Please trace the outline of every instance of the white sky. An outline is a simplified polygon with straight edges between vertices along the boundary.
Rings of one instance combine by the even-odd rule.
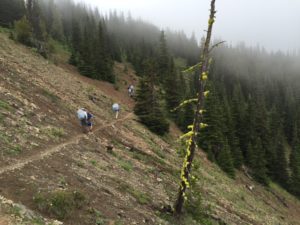
[[[248,45],[255,46],[259,44],[267,49],[276,51],[280,49],[284,51],[291,50],[300,49],[300,0],[216,0],[217,17],[213,33],[214,38],[220,38],[228,43],[235,44],[242,41]],[[134,18],[139,17],[156,25],[161,28],[169,27],[173,30],[183,30],[189,35],[194,31],[198,38],[202,36],[207,26],[207,22],[210,4],[210,0],[76,0],[83,1],[91,5],[98,6],[100,12],[104,13],[114,9],[127,13],[129,10]]]

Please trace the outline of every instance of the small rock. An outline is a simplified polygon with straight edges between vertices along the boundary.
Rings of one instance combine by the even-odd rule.
[[[159,182],[162,182],[162,179],[161,178],[157,178],[158,183]]]
[[[34,130],[37,132],[35,133],[40,133],[40,129],[38,127],[34,127]]]
[[[55,220],[55,222],[54,220],[52,224],[55,225],[63,225],[63,223],[59,221]]]
[[[39,145],[39,144],[32,142],[31,141],[30,145],[38,147]]]
[[[30,104],[29,103],[27,99],[24,99],[23,102],[26,106]]]
[[[24,116],[24,112],[20,110],[19,110],[15,112],[17,113],[17,114],[21,116]]]
[[[12,126],[17,126],[17,122],[13,120],[10,121],[10,122]]]
[[[38,109],[38,107],[33,103],[31,103],[30,106],[34,109]]]

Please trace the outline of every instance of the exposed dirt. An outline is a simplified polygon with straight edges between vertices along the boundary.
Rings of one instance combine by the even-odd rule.
[[[51,211],[42,209],[35,200],[40,194],[45,195],[61,191],[78,191],[85,197],[80,208],[74,208],[62,221],[68,225],[84,225],[107,224],[111,225],[148,224],[173,224],[159,217],[158,210],[165,205],[172,205],[177,192],[181,161],[176,152],[176,139],[181,133],[172,123],[170,135],[162,138],[151,133],[139,123],[132,112],[134,101],[128,96],[127,88],[130,83],[136,85],[138,79],[130,66],[118,63],[114,64],[118,82],[114,85],[80,76],[73,67],[63,64],[57,66],[45,60],[26,47],[16,44],[0,33],[0,195],[10,200],[0,201],[0,225],[13,224],[60,224],[54,220],[57,216]],[[239,173],[236,180],[229,179],[213,164],[208,161],[203,153],[199,152],[200,166],[196,173],[200,178],[200,184],[204,203],[211,208],[210,213],[216,221],[222,221],[227,224],[296,224],[300,224],[300,202],[275,185],[268,190],[252,181],[244,173]],[[87,107],[95,116],[95,130],[88,135],[82,134],[76,116],[76,110],[80,107]],[[119,102],[121,106],[120,118],[116,120],[111,110],[112,102]],[[30,213],[20,213],[19,208],[24,206],[28,212],[35,211],[36,217]],[[252,191],[247,188],[252,185],[256,186]],[[108,146],[112,147],[112,152],[108,151]],[[39,218],[39,213],[45,218]]]

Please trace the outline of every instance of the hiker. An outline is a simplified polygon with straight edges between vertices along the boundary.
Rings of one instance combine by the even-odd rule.
[[[128,91],[129,97],[133,97],[134,93],[134,86],[132,84],[128,86]]]
[[[80,123],[82,127],[84,133],[88,133],[88,132],[92,131],[92,126],[93,128],[91,120],[94,116],[84,108],[80,108],[77,112],[77,116],[80,121]]]
[[[116,113],[116,118],[115,116],[116,120],[118,118],[118,114],[120,110],[120,107],[118,103],[114,103],[112,106],[112,110]]]

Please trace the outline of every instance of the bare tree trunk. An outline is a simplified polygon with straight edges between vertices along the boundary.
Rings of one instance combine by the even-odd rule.
[[[189,182],[189,177],[191,170],[192,163],[194,158],[196,146],[196,138],[200,128],[200,124],[202,120],[201,110],[203,109],[204,97],[204,88],[203,75],[207,74],[209,61],[210,43],[212,30],[216,11],[215,10],[215,0],[211,0],[211,6],[209,19],[208,24],[208,28],[204,46],[200,61],[200,75],[198,83],[198,90],[197,105],[193,123],[192,134],[188,142],[187,154],[186,159],[184,162],[183,169],[181,176],[182,179],[176,203],[175,204],[175,214],[181,214],[185,198],[184,199],[186,190],[189,185],[188,180]]]

